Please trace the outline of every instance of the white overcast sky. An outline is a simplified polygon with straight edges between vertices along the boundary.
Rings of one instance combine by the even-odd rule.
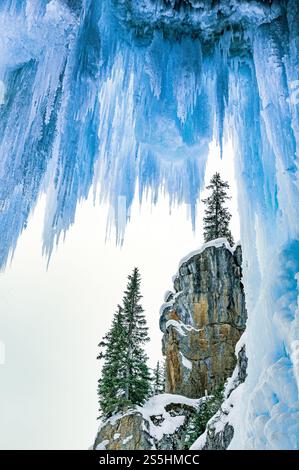
[[[188,207],[184,206],[172,210],[170,215],[167,199],[161,199],[156,207],[144,204],[140,210],[138,203],[133,206],[131,221],[127,227],[124,245],[120,248],[115,246],[114,240],[105,243],[106,216],[107,208],[94,206],[91,200],[81,204],[77,211],[75,223],[53,254],[48,271],[41,253],[44,201],[39,203],[26,231],[21,236],[11,265],[0,276],[0,353],[5,346],[5,359],[0,357],[0,449],[85,449],[91,445],[97,429],[97,400],[96,391],[100,368],[96,359],[98,351],[97,344],[109,327],[116,305],[121,301],[127,277],[135,265],[141,269],[143,302],[150,331],[151,342],[148,347],[151,367],[161,356],[161,334],[159,330],[159,311],[166,290],[172,289],[171,277],[175,274],[180,259],[202,244],[202,204],[199,208],[197,229],[194,234],[186,215]],[[221,162],[217,148],[212,147],[207,169],[207,181],[217,169],[231,185],[232,200],[230,207],[233,214],[232,229],[235,239],[239,239],[239,224],[237,212],[237,200],[231,147],[227,145]]]

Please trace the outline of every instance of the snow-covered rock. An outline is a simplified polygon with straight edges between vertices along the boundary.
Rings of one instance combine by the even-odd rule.
[[[101,423],[93,448],[96,450],[108,449],[106,450],[142,450],[159,449],[163,450],[172,449],[181,449],[185,448],[185,443],[184,439],[186,430],[189,422],[206,398],[196,399],[192,399],[178,395],[168,394],[161,394],[151,397],[143,406],[139,406],[122,414],[120,413]]]

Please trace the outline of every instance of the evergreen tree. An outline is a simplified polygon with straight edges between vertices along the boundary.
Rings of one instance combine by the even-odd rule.
[[[162,368],[159,361],[158,360],[156,367],[153,371],[153,389],[152,391],[153,395],[164,393],[165,387],[165,373],[163,365]]]
[[[135,268],[132,275],[128,276],[128,283],[123,300],[123,305],[118,307],[117,311],[114,316],[111,328],[103,340],[99,345],[101,349],[98,359],[104,359],[104,363],[101,376],[98,387],[98,392],[100,408],[102,415],[106,418],[117,412],[123,411],[129,407],[136,405],[142,404],[149,395],[150,391],[150,376],[147,364],[147,357],[143,348],[144,344],[149,340],[144,312],[140,302],[141,298],[140,289],[140,275],[138,269]]]
[[[208,187],[206,188],[212,191],[209,197],[203,200],[206,205],[204,220],[204,240],[207,242],[222,237],[226,238],[231,246],[234,243],[232,234],[229,228],[229,224],[231,219],[231,215],[225,204],[226,200],[232,199],[228,196],[227,192],[229,185],[226,181],[222,181],[220,175],[217,171],[212,178]]]
[[[126,366],[125,389],[125,400],[132,404],[142,404],[150,393],[150,373],[147,364],[147,357],[143,348],[144,344],[149,340],[144,311],[140,303],[141,298],[140,287],[141,278],[138,269],[134,268],[132,275],[129,274],[127,288],[123,300],[123,306],[125,322],[127,333]]]
[[[126,404],[125,397],[125,388],[126,362],[124,352],[127,346],[127,333],[125,327],[122,307],[118,306],[116,313],[114,315],[111,328],[98,346],[102,349],[97,359],[104,359],[104,364],[102,370],[101,378],[98,382],[98,391],[100,410],[103,416],[108,417],[124,408]]]

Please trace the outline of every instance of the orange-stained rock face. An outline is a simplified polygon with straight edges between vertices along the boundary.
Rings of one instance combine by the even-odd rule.
[[[197,328],[201,328],[202,326],[207,325],[209,324],[209,320],[208,313],[209,308],[207,300],[203,295],[198,302],[195,302],[194,305],[193,312],[194,322]]]
[[[242,271],[241,267],[242,259],[241,247],[237,247],[234,253],[224,247],[208,247],[201,253],[194,256],[181,265],[179,272],[174,282],[175,294],[169,295],[168,301],[164,306],[160,321],[161,328],[164,333],[163,340],[163,352],[166,358],[166,392],[183,395],[194,398],[202,396],[206,393],[212,393],[215,388],[222,386],[225,381],[232,373],[236,363],[235,347],[245,328],[246,319],[245,296],[242,281]]]
[[[169,319],[170,319],[178,321],[180,320],[179,317],[175,311],[174,309],[173,311],[171,311],[169,315]]]

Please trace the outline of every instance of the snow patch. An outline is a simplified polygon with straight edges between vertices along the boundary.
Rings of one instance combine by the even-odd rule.
[[[96,446],[96,450],[106,450],[106,446],[109,444],[109,440],[104,440]]]
[[[125,445],[131,440],[133,439],[133,435],[131,435],[129,436],[122,441],[122,444]]]
[[[235,249],[237,245],[236,245],[232,248],[226,238],[217,238],[219,239],[212,240],[208,242],[203,244],[202,246],[195,250],[191,252],[180,260],[179,264],[179,268],[177,269],[180,269],[182,265],[188,262],[194,257],[199,255],[205,251],[207,249],[213,247],[217,248],[221,248],[225,247],[232,254],[234,254]]]
[[[174,327],[177,332],[182,336],[186,336],[186,334],[184,330],[184,326],[183,322],[179,321],[178,321],[171,319],[166,322],[166,327],[165,325],[166,331],[170,326]]]
[[[197,409],[206,398],[196,399],[191,399],[180,395],[164,394],[159,394],[149,399],[143,407],[138,407],[138,411],[140,411],[149,425],[148,431],[150,435],[159,441],[163,438],[164,435],[169,435],[173,434],[184,424],[185,416],[173,416],[165,409],[167,405],[174,404],[184,404],[193,408]],[[151,417],[153,416],[161,416],[161,422],[157,425],[152,422]]]
[[[190,370],[192,370],[192,362],[185,357],[182,353],[181,351],[180,354],[182,359],[182,363],[184,367]]]
[[[175,302],[181,294],[183,292],[181,291],[174,293],[170,292],[172,291],[167,291],[164,297],[165,302],[164,302],[160,308],[160,316],[166,308],[172,308]],[[170,300],[167,300],[168,299]]]
[[[185,324],[181,321],[179,321],[171,319],[167,321],[165,326],[166,330],[171,326],[175,328],[178,333],[182,336],[186,336],[187,335],[185,330],[190,331],[194,330],[194,331],[198,332],[203,330],[203,328],[201,329],[197,329],[191,325],[187,325]]]

